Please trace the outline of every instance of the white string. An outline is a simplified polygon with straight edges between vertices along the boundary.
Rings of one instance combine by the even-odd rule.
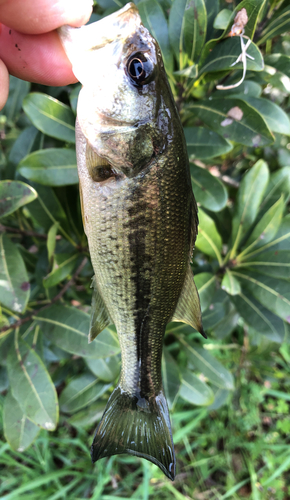
[[[226,86],[220,85],[216,86],[217,91],[218,90],[223,90],[232,89],[238,87],[244,80],[246,75],[247,65],[247,57],[252,60],[255,58],[251,56],[246,52],[251,43],[251,39],[248,39],[247,43],[245,45],[243,38],[243,37],[244,29],[240,35],[241,51],[241,53],[233,64],[231,64],[231,67],[238,63],[238,62],[242,61],[243,67],[243,74],[241,80],[236,83],[232,85]]]

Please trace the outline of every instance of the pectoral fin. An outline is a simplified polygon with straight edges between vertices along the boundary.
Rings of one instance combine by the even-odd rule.
[[[112,321],[105,305],[97,287],[95,279],[95,275],[92,280],[91,288],[94,288],[92,299],[92,307],[90,327],[89,335],[88,339],[89,343],[93,341],[97,336],[100,333],[109,325],[112,324]]]
[[[202,322],[200,305],[200,301],[197,289],[194,280],[193,273],[189,264],[188,267],[182,291],[180,296],[174,313],[171,321],[183,322],[188,324],[201,333],[204,338],[208,338],[207,337],[203,329]]]

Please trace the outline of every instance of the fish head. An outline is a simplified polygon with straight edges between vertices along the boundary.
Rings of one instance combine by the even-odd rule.
[[[72,70],[83,86],[79,95],[77,114],[80,129],[94,152],[116,170],[128,177],[132,177],[150,163],[155,154],[166,147],[170,114],[163,102],[162,93],[164,86],[168,87],[160,49],[156,41],[142,24],[138,9],[133,3],[129,3],[122,9],[97,22],[81,28],[62,27],[60,33],[63,44],[68,56],[72,63]]]

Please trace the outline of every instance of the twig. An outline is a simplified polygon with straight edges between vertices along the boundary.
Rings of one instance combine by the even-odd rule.
[[[47,304],[42,307],[38,309],[34,309],[28,316],[17,321],[13,324],[8,326],[3,327],[0,331],[0,333],[5,332],[9,330],[13,330],[21,326],[32,319],[37,319],[37,314],[42,311],[48,308],[53,304],[60,300],[73,283],[83,269],[87,262],[87,257],[85,257],[71,278],[57,295],[53,297],[49,304]]]
[[[38,238],[47,240],[47,235],[45,234],[38,233],[33,231],[29,231],[23,230],[16,228],[2,225],[1,223],[0,226],[0,232],[10,232],[23,235],[23,236],[38,237]],[[61,239],[61,235],[60,237],[59,235],[55,238],[60,239]]]

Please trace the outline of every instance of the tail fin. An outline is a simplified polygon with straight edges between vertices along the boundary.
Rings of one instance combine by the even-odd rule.
[[[137,395],[130,394],[117,386],[110,397],[101,421],[97,429],[91,449],[91,453],[92,461],[94,462],[101,458],[117,454],[127,453],[147,459],[157,465],[169,479],[174,480],[175,474],[175,458],[170,421],[167,404],[164,394],[161,391],[156,397],[149,398],[148,400]]]

